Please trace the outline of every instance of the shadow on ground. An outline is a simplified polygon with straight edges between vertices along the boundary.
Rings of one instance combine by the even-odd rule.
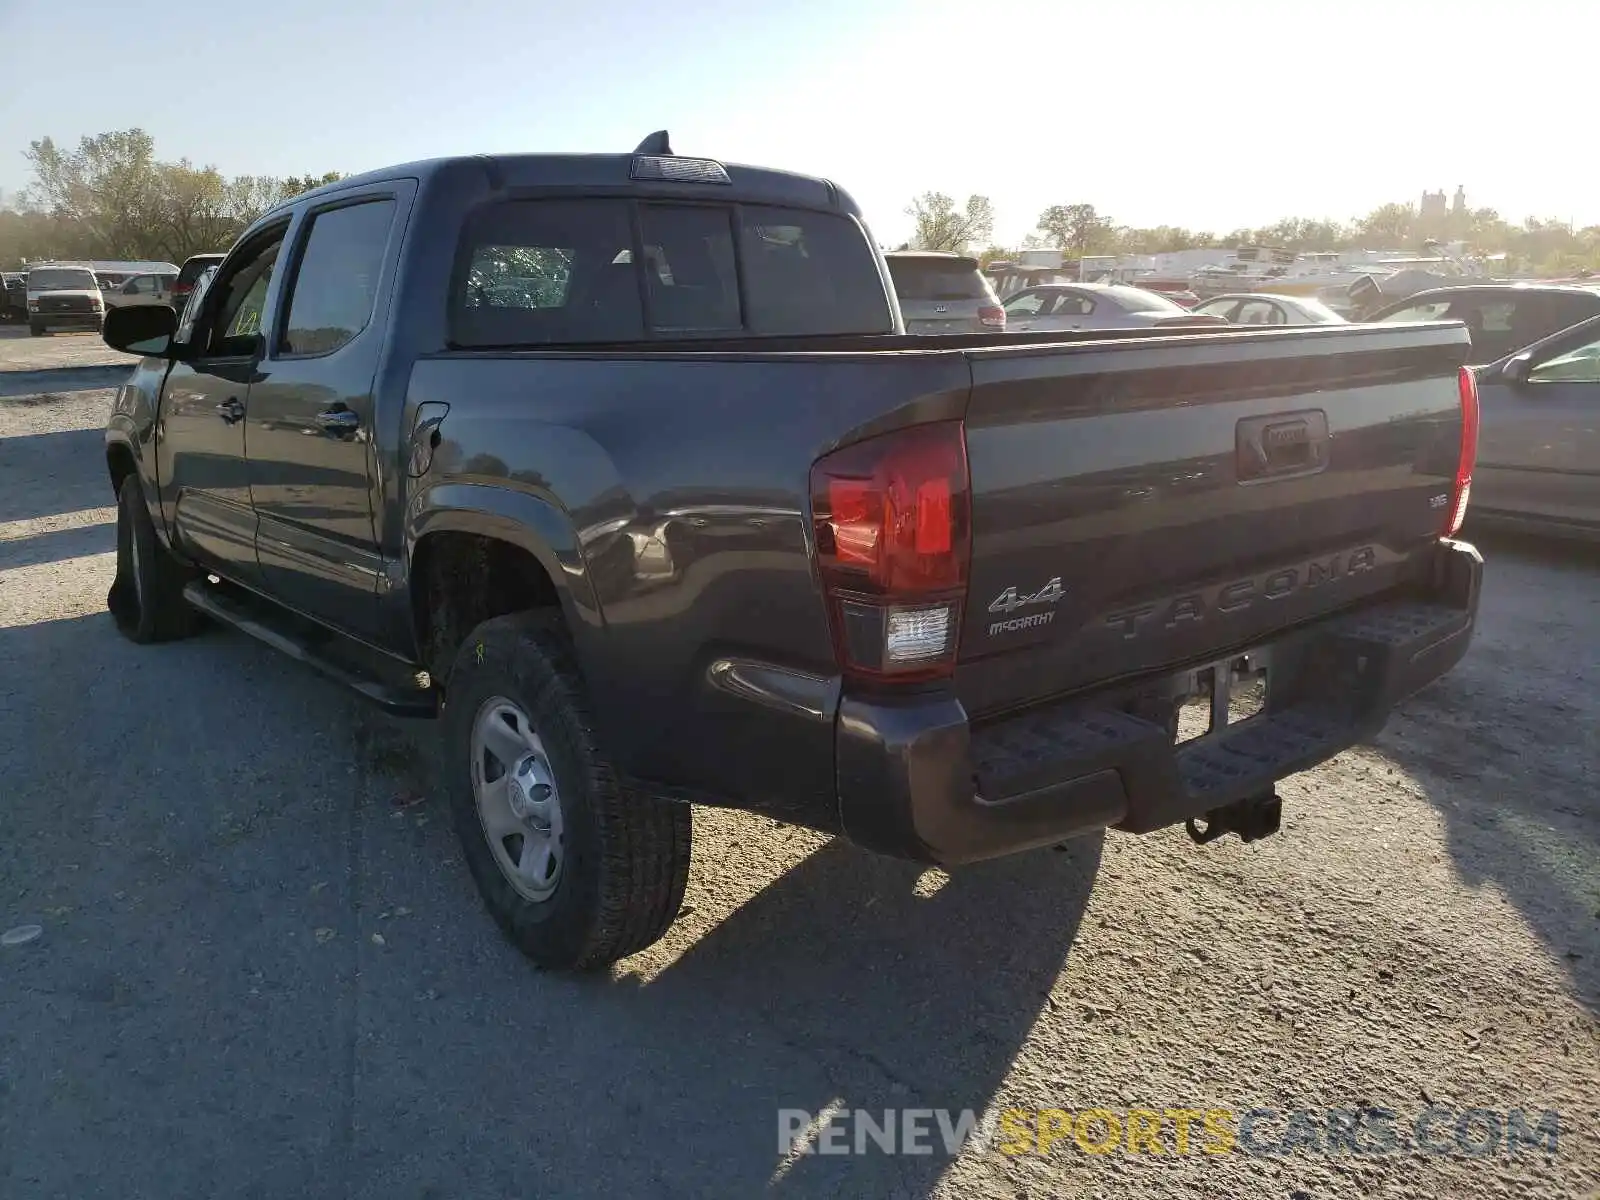
[[[0,438],[0,477],[7,485],[0,493],[0,523],[26,520],[115,503],[106,469],[103,432],[97,428],[65,431],[27,434]]]
[[[1486,562],[1485,611],[1471,651],[1455,670],[1404,704],[1374,745],[1421,784],[1446,821],[1449,850],[1464,882],[1501,890],[1567,971],[1581,1002],[1600,1014],[1600,691],[1596,635],[1600,630],[1600,549],[1507,536],[1479,537]]]
[[[748,898],[655,975],[576,979],[537,972],[500,938],[472,889],[444,813],[423,797],[432,726],[381,720],[311,673],[230,631],[158,648],[129,646],[102,614],[0,630],[0,748],[8,778],[0,819],[0,927],[38,921],[45,936],[4,953],[0,1016],[0,1195],[490,1197],[548,1195],[746,1197],[764,1190],[780,1167],[778,1110],[828,1107],[983,1109],[1001,1087],[1071,949],[1099,861],[1100,840],[963,869],[934,891],[919,868],[828,843]],[[942,1150],[932,1156],[800,1157],[774,1184],[780,1195],[927,1196],[951,1163]],[[773,834],[768,822],[750,819],[751,846]]]

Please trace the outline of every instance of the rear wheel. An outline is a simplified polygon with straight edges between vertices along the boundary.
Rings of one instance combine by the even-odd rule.
[[[178,561],[157,539],[137,476],[131,473],[124,478],[118,492],[117,523],[117,570],[106,601],[122,635],[139,644],[178,639],[196,633],[203,624],[203,617],[182,598],[182,588],[198,574]]]
[[[469,633],[450,671],[443,714],[446,781],[452,815],[465,858],[486,905],[507,936],[532,960],[546,968],[596,969],[650,946],[666,932],[681,906],[690,868],[692,823],[689,807],[626,789],[597,744],[583,685],[558,613],[540,611],[492,619]]]

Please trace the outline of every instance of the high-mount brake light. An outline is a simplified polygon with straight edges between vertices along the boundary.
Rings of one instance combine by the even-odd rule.
[[[1459,370],[1458,380],[1462,425],[1458,463],[1450,500],[1444,536],[1452,537],[1461,531],[1469,504],[1472,479],[1477,454],[1480,426],[1480,408],[1475,374],[1470,367],[1463,366]]]
[[[715,160],[643,155],[633,158],[630,174],[632,179],[664,182],[731,185],[732,181],[725,167]]]
[[[949,676],[954,668],[970,562],[970,485],[963,424],[955,420],[917,426],[857,442],[823,457],[812,467],[811,480],[815,549],[840,667],[848,676],[870,680],[924,680]]]

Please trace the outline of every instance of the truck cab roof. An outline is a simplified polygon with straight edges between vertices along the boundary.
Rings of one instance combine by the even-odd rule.
[[[841,211],[859,217],[859,210],[851,198],[829,180],[801,174],[666,152],[645,153],[653,139],[646,139],[638,151],[627,153],[461,155],[400,164],[348,177],[283,202],[275,212],[305,201],[396,178],[413,178],[423,185],[442,177],[458,177],[465,173],[480,173],[493,191],[538,193],[553,189],[574,189],[591,196],[614,189],[624,195],[646,185],[653,194],[672,193],[685,197],[788,205]]]

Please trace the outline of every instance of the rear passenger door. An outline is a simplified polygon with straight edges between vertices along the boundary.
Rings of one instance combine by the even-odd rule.
[[[257,519],[257,555],[264,584],[275,599],[309,616],[361,637],[377,633],[376,595],[383,567],[373,523],[378,475],[374,458],[374,381],[383,344],[394,266],[415,186],[408,180],[341,194],[305,212],[294,227],[281,297],[252,389],[246,442],[251,495]]]

